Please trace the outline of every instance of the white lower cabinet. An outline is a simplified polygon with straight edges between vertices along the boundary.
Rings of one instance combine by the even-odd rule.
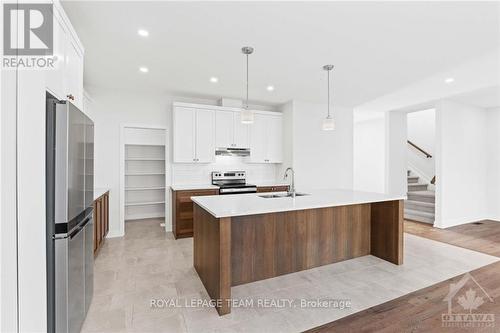
[[[209,163],[215,161],[215,112],[211,110],[190,108],[188,107],[174,107],[173,114],[173,159],[175,163]]]
[[[250,162],[255,163],[281,163],[283,158],[283,143],[282,120],[282,115],[254,114],[254,123],[250,125]]]

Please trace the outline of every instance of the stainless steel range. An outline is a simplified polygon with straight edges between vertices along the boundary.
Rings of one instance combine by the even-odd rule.
[[[230,194],[257,193],[257,189],[256,185],[248,184],[246,182],[246,171],[227,171],[223,172],[219,171],[213,171],[212,174],[212,184],[218,186],[219,186],[219,195]]]

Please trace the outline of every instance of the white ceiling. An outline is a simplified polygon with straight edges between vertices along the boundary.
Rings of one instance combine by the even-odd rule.
[[[458,102],[482,108],[493,108],[500,107],[500,86],[495,86],[484,89],[482,89],[459,95],[452,97],[451,99]]]
[[[315,102],[326,102],[326,73],[321,69],[324,64],[331,63],[335,65],[333,75],[335,104],[349,106],[358,105],[440,71],[448,69],[498,47],[500,39],[500,2],[492,2],[257,2],[71,2],[62,3],[85,47],[85,86],[91,92],[96,89],[105,88],[166,93],[186,96],[243,98],[244,92],[245,62],[239,48],[246,45],[255,46],[255,53],[250,56],[250,99],[254,102],[277,104],[293,99]],[[138,28],[148,29],[150,35],[146,39],[137,35]],[[138,66],[148,66],[149,74],[138,73]],[[208,81],[211,76],[217,76],[220,80],[216,85]],[[265,90],[269,83],[277,87],[273,93]]]

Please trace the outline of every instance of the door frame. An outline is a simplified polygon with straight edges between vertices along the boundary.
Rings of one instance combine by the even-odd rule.
[[[169,188],[171,184],[171,172],[170,139],[169,132],[167,127],[147,124],[127,123],[120,124],[120,158],[119,169],[120,181],[119,185],[120,189],[119,198],[120,211],[119,220],[119,234],[112,237],[121,237],[125,235],[125,159],[125,128],[132,128],[149,129],[156,130],[161,130],[165,131],[165,206],[165,214],[164,223],[166,232],[172,232],[170,194]]]

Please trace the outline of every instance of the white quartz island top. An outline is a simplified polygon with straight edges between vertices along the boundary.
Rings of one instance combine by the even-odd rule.
[[[195,196],[190,198],[196,203],[217,218],[260,214],[309,209],[331,207],[358,204],[389,201],[406,199],[406,196],[347,190],[335,189],[319,190],[303,192],[310,194],[305,196],[274,198],[263,198],[259,196],[265,193],[249,194],[203,196]]]

